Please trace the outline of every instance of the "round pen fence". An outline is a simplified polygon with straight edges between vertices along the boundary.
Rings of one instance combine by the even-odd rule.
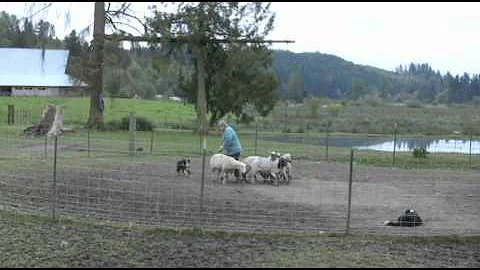
[[[363,165],[358,162],[366,153],[357,149],[345,154],[344,161],[311,160],[293,157],[293,180],[288,184],[281,182],[278,187],[268,182],[248,183],[237,183],[231,176],[229,182],[223,185],[213,181],[214,176],[208,169],[208,155],[205,175],[206,181],[202,199],[201,194],[201,157],[197,154],[198,142],[191,141],[193,152],[181,154],[173,151],[174,145],[163,143],[160,136],[147,136],[136,138],[137,145],[132,150],[131,141],[98,139],[90,134],[85,138],[76,137],[38,138],[4,137],[1,146],[3,154],[0,187],[0,204],[4,210],[36,213],[63,218],[74,218],[170,227],[199,227],[240,231],[250,231],[307,230],[342,233],[359,233],[420,235],[479,234],[480,222],[478,216],[480,208],[478,174],[475,170],[456,171],[425,169],[406,170],[394,167]],[[405,228],[384,226],[384,220],[394,220],[408,208],[413,208],[423,217],[424,225],[414,228]],[[176,175],[176,161],[183,156],[190,156],[192,176]],[[245,153],[254,152],[253,145],[245,145]]]

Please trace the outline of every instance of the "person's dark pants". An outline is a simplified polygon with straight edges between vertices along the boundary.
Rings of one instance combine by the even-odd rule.
[[[229,156],[234,158],[235,160],[239,160],[240,154],[240,152],[235,154],[229,155]],[[234,174],[237,179],[240,177],[240,172],[237,170],[236,171],[235,169]]]
[[[240,154],[241,153],[238,153],[234,154],[228,156],[235,158],[233,159],[239,160]]]

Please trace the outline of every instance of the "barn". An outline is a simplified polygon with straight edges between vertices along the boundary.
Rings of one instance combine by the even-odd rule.
[[[69,50],[49,49],[45,49],[42,53],[42,49],[36,48],[0,48],[0,96],[73,96],[79,94],[87,85],[77,80],[66,74],[66,70],[69,56]]]

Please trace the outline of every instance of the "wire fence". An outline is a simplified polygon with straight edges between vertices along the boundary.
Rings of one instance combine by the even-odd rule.
[[[0,190],[0,204],[4,210],[38,213],[51,216],[141,224],[150,226],[218,228],[237,231],[316,230],[343,233],[359,233],[423,235],[448,234],[478,234],[480,229],[480,208],[478,171],[472,170],[458,171],[436,170],[405,170],[393,167],[374,167],[359,163],[371,152],[357,149],[333,153],[330,160],[294,158],[293,169],[294,178],[290,184],[282,184],[278,187],[267,183],[249,184],[232,181],[224,185],[212,182],[213,177],[207,166],[205,191],[201,199],[201,160],[198,142],[179,140],[178,144],[162,142],[162,138],[154,133],[137,134],[132,149],[132,139],[99,139],[96,134],[88,132],[51,138],[33,138],[17,136],[6,136],[1,139],[2,163]],[[396,218],[408,208],[415,208],[425,221],[425,225],[414,229],[388,227],[383,225],[383,221]],[[176,161],[185,154],[192,157],[192,175],[188,177],[176,174]],[[266,152],[261,145],[269,135],[261,133],[256,135],[254,142],[245,146],[247,155]],[[306,152],[312,139],[307,139],[304,143]]]

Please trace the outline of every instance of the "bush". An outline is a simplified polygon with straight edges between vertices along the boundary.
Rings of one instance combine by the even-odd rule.
[[[299,127],[296,129],[296,133],[304,133],[305,132],[303,127]]]
[[[407,107],[412,108],[422,108],[422,103],[420,101],[416,100],[409,100],[406,105]]]
[[[143,117],[137,117],[136,120],[136,130],[139,131],[152,131],[154,127],[153,123],[145,118]],[[128,131],[129,129],[129,117],[123,117],[120,121],[117,120],[111,121],[107,124],[114,130],[124,130]]]
[[[249,115],[245,113],[242,113],[239,120],[239,123],[248,124],[249,124],[254,121],[254,117]]]
[[[416,158],[425,158],[427,157],[427,153],[426,148],[422,147],[416,147],[413,152],[413,156]]]

